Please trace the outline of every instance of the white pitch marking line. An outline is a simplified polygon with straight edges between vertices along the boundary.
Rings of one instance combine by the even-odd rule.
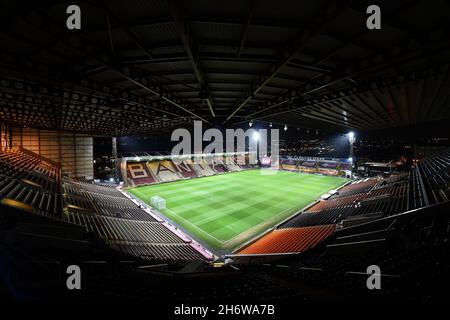
[[[168,208],[166,206],[165,210],[167,210],[173,214],[189,224],[199,230],[206,235],[214,239],[223,245],[224,241],[218,239],[213,236],[202,229],[196,225],[192,223],[189,221]]]

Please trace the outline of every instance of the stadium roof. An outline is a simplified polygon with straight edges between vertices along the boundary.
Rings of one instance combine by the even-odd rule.
[[[26,5],[20,1],[7,0],[0,3],[0,118],[17,125],[73,131],[104,135],[120,135],[151,132],[186,125],[197,119],[213,124],[233,125],[254,120],[317,128],[369,130],[416,124],[450,117],[450,82],[448,62],[450,58],[450,4],[445,1],[392,0],[378,1],[334,1],[204,0],[192,1],[132,0],[36,1]],[[375,3],[382,8],[382,30],[366,29],[366,6]],[[66,7],[71,4],[79,4],[82,14],[82,29],[70,31],[66,28]]]

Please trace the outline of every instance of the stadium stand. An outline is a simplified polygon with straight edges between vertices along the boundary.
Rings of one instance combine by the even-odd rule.
[[[87,233],[95,234],[105,241],[110,247],[123,249],[121,253],[128,254],[132,253],[135,258],[151,260],[168,261],[173,257],[173,261],[204,260],[203,256],[187,242],[183,240],[145,211],[122,194],[116,188],[96,185],[67,178],[61,179],[61,171],[59,167],[43,160],[38,156],[28,151],[15,149],[0,153],[0,164],[2,180],[0,184],[0,192],[1,204],[31,213],[40,215],[82,226]],[[57,191],[63,189],[63,195]]]
[[[224,158],[222,157],[214,157],[211,162],[211,169],[218,173],[223,173],[228,172],[228,168],[226,166],[224,162]]]
[[[299,169],[301,172],[312,173],[316,173],[317,171],[317,161],[315,160],[304,160],[306,161],[301,160],[298,164]]]
[[[280,165],[281,169],[291,171],[297,171],[297,165],[295,160],[293,159],[281,159],[280,161]]]
[[[188,244],[175,242],[171,243],[140,242],[120,241],[110,241],[109,245],[116,250],[123,252],[131,256],[152,261],[173,262],[187,262],[202,259],[198,252],[193,247]]]
[[[419,166],[415,166],[411,171],[409,185],[410,193],[409,191],[408,208],[410,209],[414,209],[422,207],[428,205],[429,203],[423,180],[419,170]]]
[[[73,213],[69,213],[68,217],[68,221],[75,223],[80,222],[86,228],[87,232],[95,232],[104,239],[110,241],[125,241],[143,243],[165,243],[169,244],[174,243],[182,243],[181,239],[171,232],[164,226],[160,223],[156,222],[125,219],[103,216],[96,216],[84,215]]]
[[[404,212],[408,210],[410,201],[418,187],[411,187],[411,181],[418,182],[417,177],[411,180],[411,176],[417,173],[417,167],[411,170],[411,173],[406,173],[395,175],[385,178],[377,177],[357,180],[344,186],[327,200],[321,200],[316,203],[303,212],[295,216],[288,221],[279,226],[279,228],[264,236],[256,242],[257,246],[250,245],[239,252],[240,255],[252,251],[259,252],[264,252],[264,246],[269,247],[268,243],[273,243],[272,238],[277,236],[278,230],[290,230],[290,233],[297,234],[291,230],[298,228],[337,225],[341,228],[346,227],[353,226]],[[276,253],[276,249],[281,253],[285,252],[283,247],[270,248],[270,253]],[[297,241],[302,241],[304,237],[308,237],[299,231]]]
[[[299,259],[283,262],[284,268],[271,267],[269,272],[291,279],[300,279],[308,284],[313,284],[317,287],[337,289],[341,292],[349,292],[366,295],[369,293],[361,276],[365,271],[368,265],[377,265],[383,270],[382,279],[384,287],[383,292],[384,297],[397,295],[399,282],[410,283],[409,292],[403,292],[403,296],[422,296],[425,289],[429,295],[432,282],[435,291],[438,286],[435,281],[448,271],[445,262],[449,258],[448,249],[449,230],[444,225],[448,223],[448,217],[445,213],[448,208],[448,201],[445,207],[432,206],[410,211],[406,214],[402,213],[357,226],[338,230],[322,252]],[[423,273],[427,274],[426,278],[420,277]]]
[[[450,166],[448,151],[418,163],[409,173],[357,180],[344,186],[328,199],[319,202],[237,252],[237,262],[242,263],[242,257],[250,256],[285,258],[287,253],[307,255],[300,260],[286,263],[291,276],[319,286],[327,285],[336,288],[353,287],[357,274],[369,259],[381,264],[385,273],[394,276],[388,283],[395,283],[395,277],[409,277],[417,271],[406,272],[402,269],[405,265],[423,259],[441,259],[442,252],[426,243],[445,243],[449,233],[443,229],[449,219],[427,208],[448,202],[449,180],[448,174]],[[174,233],[158,220],[115,188],[61,177],[62,173],[59,165],[45,161],[27,150],[11,149],[0,153],[0,197],[2,205],[31,214],[45,217],[74,226],[80,226],[89,239],[97,238],[117,254],[141,261],[181,264],[208,259],[190,242]],[[411,229],[419,228],[420,232],[406,249],[394,246],[387,251],[386,246],[397,238],[396,230],[411,235]],[[21,229],[29,235],[51,230],[46,228],[27,225]],[[287,271],[271,266],[266,272],[284,277]],[[357,257],[349,256],[347,252],[361,252]],[[83,236],[73,243],[86,243]],[[396,268],[386,265],[395,260]],[[425,221],[434,221],[429,229]],[[429,219],[418,214],[423,211]],[[52,232],[61,234],[57,227]],[[439,219],[447,219],[444,225]],[[428,260],[424,267],[430,268]],[[279,292],[290,292],[287,288]],[[313,251],[322,253],[312,255]],[[64,242],[60,242],[60,246],[65,246]]]
[[[242,169],[236,162],[236,158],[233,156],[226,156],[225,159],[225,163],[224,163],[227,167],[229,172],[230,171],[241,171]]]
[[[445,151],[418,163],[418,168],[423,178],[426,190],[427,190],[429,195],[428,199],[430,203],[437,203],[450,200],[450,151]]]
[[[338,162],[336,161],[329,161],[321,160],[323,161],[318,161],[318,171],[320,174],[329,175],[338,175],[339,173],[338,169],[337,171],[338,166]]]
[[[350,170],[350,165],[342,159],[335,159],[329,158],[327,159],[319,158],[291,157],[284,156],[280,160],[280,166],[281,170],[296,171],[300,170],[304,172],[315,173],[326,175],[345,175],[345,170]]]
[[[156,182],[156,180],[152,173],[148,169],[146,163],[127,163],[127,178],[129,182],[130,185],[142,185],[151,184]]]
[[[442,0],[318,1],[182,1],[178,0],[38,1],[1,0],[0,41],[0,299],[7,295],[23,300],[45,299],[50,292],[53,299],[154,299],[158,308],[145,304],[148,315],[157,318],[157,309],[166,307],[163,300],[172,299],[187,307],[207,306],[206,300],[231,301],[229,310],[262,305],[277,306],[273,318],[284,318],[282,314],[306,315],[300,300],[338,298],[340,308],[330,308],[326,302],[312,312],[315,317],[322,306],[347,317],[358,303],[349,301],[369,297],[379,300],[392,298],[447,298],[450,279],[450,149],[449,123],[450,115],[450,2]],[[233,155],[216,152],[230,162],[193,164],[189,148],[209,150],[222,142]],[[67,265],[82,268],[82,290],[67,290]],[[368,265],[381,267],[382,290],[368,290]],[[256,166],[247,160],[257,142],[270,142],[270,146],[258,148],[262,153]],[[183,164],[175,164],[170,152],[175,143],[183,149]],[[173,302],[162,312],[177,318]],[[279,152],[281,172],[275,172]],[[278,305],[276,299],[295,299]],[[241,303],[258,299],[260,304]],[[195,156],[214,157],[212,153]]]
[[[179,173],[182,177],[187,178],[192,178],[197,177],[196,171],[195,171],[190,162],[186,161],[183,161],[179,162],[174,162],[174,167]]]
[[[348,170],[352,169],[351,168],[351,165],[349,163],[343,162],[339,162],[338,166],[339,170],[343,171]]]
[[[153,174],[157,179],[158,181],[165,182],[173,181],[181,179],[179,175],[177,175],[176,171],[174,168],[173,163],[169,160],[163,160],[161,161],[152,161],[147,163],[148,167]]]
[[[153,217],[144,211],[132,202],[116,189],[111,187],[104,187],[72,180],[65,180],[64,187],[66,191],[66,197],[69,211],[77,212],[77,209],[94,211],[96,214],[101,215],[129,219],[156,221]],[[80,203],[84,198],[84,202]]]
[[[0,198],[2,198],[2,203],[13,206],[20,206],[31,212],[57,218],[61,218],[61,206],[60,179],[61,169],[56,164],[49,162],[34,154],[23,149],[14,148],[10,150],[0,152],[0,174],[2,178],[0,182]]]
[[[322,200],[302,213],[293,218],[282,226],[286,228],[293,227],[308,226],[333,223],[337,224],[349,217],[360,217],[368,215],[373,215],[370,217],[380,217],[394,214],[407,210],[408,188],[408,173],[388,179],[372,179],[361,182],[354,183],[343,187],[338,194],[327,200]]]
[[[151,260],[153,258],[168,261],[172,256],[174,261],[186,261],[195,256],[193,260],[204,259],[202,255],[187,243],[142,209],[131,201],[115,188],[111,188],[73,181],[66,181],[67,189],[84,195],[85,203],[77,203],[74,209],[73,204],[73,195],[67,199],[68,205],[67,218],[69,222],[82,225],[87,232],[93,232],[99,235],[112,248],[119,249],[126,254],[133,253],[134,257]],[[190,252],[187,256],[178,256],[177,253]],[[161,255],[161,247],[166,251],[165,255]],[[152,255],[152,250],[156,251]]]
[[[221,173],[240,171],[244,168],[247,169],[254,168],[254,165],[245,165],[241,166],[237,164],[237,156],[220,156],[204,158],[197,163],[190,159],[186,160],[170,159],[167,155],[165,160],[143,160],[137,161],[134,156],[132,159],[126,162],[127,173],[126,186],[131,187],[146,185],[162,182],[176,181],[182,179],[187,179],[202,176],[209,176]],[[244,156],[240,160],[249,161]]]
[[[243,169],[250,169],[254,168],[254,165],[250,163],[250,159],[249,155],[243,155],[239,154],[235,156],[236,160],[236,164],[242,168]]]
[[[361,193],[357,194],[348,196],[344,196],[327,200],[322,200],[317,203],[308,209],[307,210],[308,212],[317,211],[329,208],[333,208],[342,207],[358,203],[358,201],[361,201],[367,197],[367,193]]]
[[[199,176],[210,176],[215,174],[215,172],[206,161],[201,161],[201,163],[195,163],[194,162],[193,167],[197,172]]]
[[[361,179],[353,181],[340,189],[338,195],[336,196],[345,196],[360,193],[367,192],[372,189],[373,186],[377,183],[378,183],[378,178],[368,178],[364,179]]]
[[[448,192],[448,181],[434,177],[438,174],[445,180],[450,164],[440,161],[438,169],[431,169],[430,161],[426,161],[427,168],[419,169],[424,165],[422,161],[407,174],[358,180],[343,187],[328,200],[324,201],[327,205],[314,206],[239,251],[237,256],[278,256],[280,260],[288,254],[302,254],[303,259],[283,262],[284,267],[267,266],[261,271],[259,277],[247,278],[249,291],[256,289],[270,295],[276,292],[281,296],[296,293],[289,289],[264,280],[264,274],[297,279],[316,286],[344,290],[358,290],[358,275],[369,262],[381,265],[386,278],[384,283],[388,288],[395,285],[398,277],[410,279],[420,271],[430,270],[430,281],[443,272],[432,268],[433,263],[440,261],[445,254],[436,243],[444,245],[449,233],[438,226],[446,225],[435,219],[444,219],[421,202],[412,200],[419,189],[422,198],[441,192]],[[206,259],[194,247],[177,236],[115,188],[64,178],[62,182],[64,213],[64,221],[82,226],[87,234],[95,235],[104,241],[108,248],[140,261],[184,263]],[[3,201],[9,199],[28,204],[24,199],[31,199],[37,192],[56,193],[58,186],[51,187],[47,180],[58,181],[58,168],[48,168],[48,164],[43,165],[48,171],[40,171],[41,163],[29,154],[13,150],[0,153],[1,174],[3,178],[0,184],[0,195]],[[411,239],[407,248],[389,245],[390,249],[386,251],[386,246],[397,238],[397,233],[413,234],[410,228],[419,228],[420,232]],[[30,162],[37,172],[46,172],[38,180],[26,175],[35,185],[23,182],[25,170]],[[38,212],[34,207],[31,212],[58,219],[58,214],[49,214],[46,208]],[[410,202],[420,210],[404,214]],[[202,290],[189,294],[192,298],[206,296]],[[405,267],[425,260],[418,270]],[[244,295],[244,289],[237,285],[230,286],[230,290],[237,290]],[[216,296],[227,296],[228,289],[222,294],[214,290]],[[437,204],[448,201],[436,197]],[[427,227],[430,217],[436,222]],[[426,216],[418,215],[425,209]],[[395,289],[387,293],[396,295]],[[439,157],[449,157],[445,153]]]
[[[139,206],[132,202],[115,188],[77,181],[67,178],[63,180],[64,202],[58,192],[61,188],[61,170],[57,165],[44,161],[38,156],[26,150],[12,149],[0,154],[0,172],[4,178],[0,183],[0,192],[2,203],[12,206],[21,206],[31,212],[61,219],[83,226],[88,233],[94,232],[110,244],[122,248],[132,246],[131,252],[145,252],[144,256],[150,257],[152,248],[157,250],[164,246],[178,251],[185,250],[190,246],[166,228]],[[273,253],[277,251],[295,250],[281,242],[272,249],[260,249],[265,246],[255,245],[260,241],[277,243],[276,239],[289,230],[289,236],[285,236],[287,242],[304,241],[308,234],[304,228],[333,225],[352,225],[404,212],[409,208],[419,208],[427,204],[424,200],[430,196],[435,204],[447,200],[448,186],[449,153],[445,152],[432,158],[423,160],[407,174],[396,175],[386,178],[371,178],[357,180],[343,187],[328,200],[322,200],[317,203],[256,242],[253,247],[244,248],[241,253],[269,251]],[[185,170],[178,175],[172,161],[154,162],[150,172],[141,164],[128,164],[134,176],[152,176],[152,170],[161,180],[179,178],[184,171],[189,177],[191,171]],[[160,167],[172,168],[168,177],[162,177]],[[169,250],[162,250],[167,252],[166,258],[177,256]],[[306,161],[308,166],[317,165],[316,161]],[[153,255],[162,258],[161,252]],[[62,215],[62,205],[67,212]],[[188,163],[183,169],[192,168]],[[300,238],[294,240],[296,233]],[[435,163],[430,159],[438,159]]]
[[[241,250],[239,254],[249,255],[250,254],[263,254],[286,253],[297,253],[304,252],[314,247],[332,235],[335,231],[335,225],[326,225],[320,226],[298,228],[276,229],[265,236]]]

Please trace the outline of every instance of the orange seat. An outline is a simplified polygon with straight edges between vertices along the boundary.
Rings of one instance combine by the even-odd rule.
[[[303,252],[314,247],[321,242],[334,234],[336,227],[335,225],[323,225],[319,226],[280,229],[274,230],[255,242],[251,244],[239,252],[239,254],[260,254],[283,253],[296,253]]]

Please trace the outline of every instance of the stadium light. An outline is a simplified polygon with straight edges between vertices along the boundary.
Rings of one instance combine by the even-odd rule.
[[[257,131],[256,130],[253,134],[253,139],[256,141],[260,140],[259,139],[259,132]]]
[[[353,140],[355,136],[354,132],[349,132],[348,135],[349,140]]]
[[[287,125],[285,123],[284,130],[285,131],[289,130],[288,129]]]
[[[353,178],[353,166],[354,150],[355,136],[354,132],[350,131],[347,135],[349,142],[350,146],[350,150],[349,159],[348,159],[351,165],[351,178]]]
[[[253,123],[253,121],[250,121],[249,123],[249,127],[252,127]]]
[[[272,128],[273,124],[271,123],[273,122],[269,123],[269,127]]]

